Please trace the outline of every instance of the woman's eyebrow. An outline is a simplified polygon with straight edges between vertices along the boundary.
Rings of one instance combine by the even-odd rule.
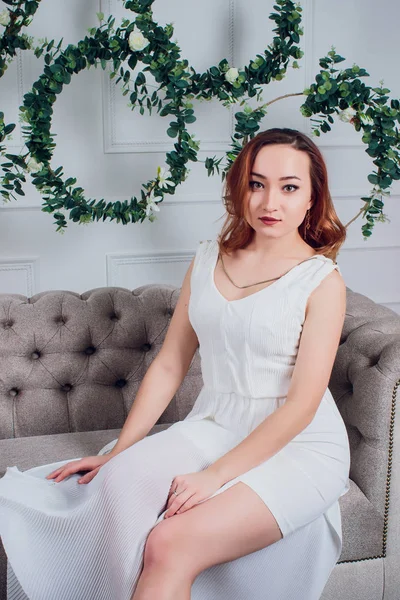
[[[281,177],[279,180],[281,181],[291,179],[296,179],[300,181],[302,180],[299,177],[295,176],[284,176],[286,177]],[[255,172],[251,172],[252,177],[253,176],[256,176],[260,178],[265,180],[268,179],[267,177],[261,174]]]

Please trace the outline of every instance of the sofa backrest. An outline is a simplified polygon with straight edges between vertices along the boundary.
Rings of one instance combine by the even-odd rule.
[[[146,371],[162,345],[170,319],[179,296],[180,289],[169,285],[150,284],[131,291],[124,288],[110,287],[98,288],[79,294],[69,291],[45,291],[29,298],[16,294],[0,294],[0,439],[70,432],[109,429],[122,427]],[[197,360],[191,367],[187,377],[159,421],[167,423],[185,418],[202,386],[200,367]]]
[[[109,429],[122,427],[146,371],[162,346],[168,326],[179,296],[180,288],[164,284],[148,284],[132,290],[116,287],[97,288],[81,294],[68,291],[45,291],[30,298],[16,294],[0,294],[0,439],[70,432]],[[329,386],[347,427],[352,455],[350,476],[383,516],[385,509],[385,491],[388,485],[388,462],[390,458],[390,432],[393,425],[394,405],[400,377],[400,315],[347,288],[347,306],[345,322]],[[188,414],[202,386],[199,354],[197,350],[185,379],[158,422],[168,423],[183,419]]]

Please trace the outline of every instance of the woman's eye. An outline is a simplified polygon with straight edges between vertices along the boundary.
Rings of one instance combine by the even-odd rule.
[[[263,185],[259,182],[255,181],[250,181],[249,185],[251,189],[262,189]]]
[[[299,186],[289,184],[283,187],[285,188],[283,189],[292,188],[292,190],[286,190],[289,191],[294,191],[300,188],[297,187]]]

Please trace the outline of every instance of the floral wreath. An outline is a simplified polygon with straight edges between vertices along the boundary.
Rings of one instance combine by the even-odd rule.
[[[225,106],[240,103],[243,109],[235,114],[235,132],[224,163],[215,157],[204,160],[208,175],[221,172],[223,178],[245,143],[256,134],[270,104],[290,96],[307,96],[300,109],[303,116],[311,118],[313,136],[330,131],[334,113],[363,133],[362,139],[376,168],[367,178],[373,187],[369,196],[361,198],[365,204],[347,226],[362,214],[366,221],[361,228],[365,239],[370,236],[375,222],[388,220],[383,211],[383,196],[388,196],[392,181],[400,179],[400,137],[396,122],[400,122],[400,101],[388,97],[389,90],[383,87],[371,88],[359,79],[370,74],[357,65],[343,70],[334,67],[345,59],[333,49],[319,61],[320,70],[310,87],[301,92],[281,96],[253,108],[245,100],[252,98],[262,102],[262,85],[284,78],[290,62],[293,68],[299,68],[298,61],[304,54],[297,45],[303,32],[300,26],[302,7],[291,0],[276,0],[275,11],[268,17],[276,23],[274,40],[263,52],[241,69],[229,65],[227,59],[199,74],[181,55],[180,47],[171,40],[174,31],[171,24],[162,27],[153,20],[152,0],[124,0],[124,7],[137,15],[133,21],[126,19],[115,29],[115,18],[111,16],[105,21],[103,13],[98,13],[100,26],[89,30],[89,35],[75,45],[70,44],[64,49],[46,40],[33,50],[38,58],[44,53],[45,70],[24,98],[20,119],[25,123],[22,129],[27,152],[19,155],[7,154],[4,146],[0,146],[0,153],[9,161],[2,164],[4,174],[0,179],[2,199],[7,202],[17,194],[24,195],[21,185],[25,180],[26,171],[30,172],[33,183],[44,198],[43,212],[54,213],[58,231],[63,232],[68,225],[63,211],[69,211],[69,220],[80,223],[110,219],[125,224],[149,219],[153,221],[165,194],[173,194],[188,175],[188,162],[196,162],[200,145],[186,127],[196,121],[192,101],[217,99]],[[140,198],[106,203],[105,199],[85,199],[83,187],[75,187],[76,178],[63,179],[63,166],[53,170],[50,163],[55,145],[51,130],[53,106],[64,86],[69,84],[73,75],[98,63],[104,70],[111,61],[113,68],[110,77],[122,83],[122,93],[129,96],[131,109],[138,107],[141,114],[155,110],[162,116],[172,118],[166,133],[176,140],[172,151],[166,153],[166,168],[159,167],[155,178],[142,184]],[[21,28],[29,24],[41,0],[3,0],[15,10],[5,9],[0,15],[0,24],[6,28],[0,40],[0,78],[18,49],[24,50],[33,47],[33,39],[20,33]],[[4,115],[0,112],[0,145],[16,125],[4,125]],[[151,74],[159,87],[149,93],[146,73]],[[132,72],[140,62],[142,69],[133,79]]]

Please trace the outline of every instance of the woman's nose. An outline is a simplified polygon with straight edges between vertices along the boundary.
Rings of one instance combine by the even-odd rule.
[[[265,189],[262,196],[262,207],[270,210],[278,208],[279,204],[279,194],[277,191],[270,189]]]

